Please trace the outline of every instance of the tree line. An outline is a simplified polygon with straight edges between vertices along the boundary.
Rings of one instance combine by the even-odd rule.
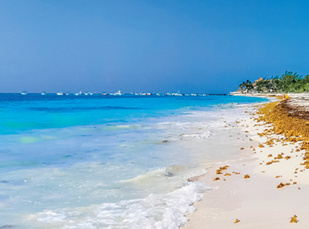
[[[282,76],[275,76],[268,78],[261,78],[253,83],[252,82],[248,80],[239,85],[239,89],[237,90],[243,93],[249,93],[262,92],[267,93],[267,92],[290,93],[296,93],[309,92],[309,74],[304,77],[295,72],[296,73],[286,71]]]

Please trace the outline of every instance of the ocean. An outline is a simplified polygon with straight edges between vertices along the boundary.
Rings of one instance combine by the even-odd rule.
[[[201,183],[187,181],[191,177],[206,173],[208,164],[215,161],[239,157],[238,142],[231,143],[228,135],[236,135],[237,129],[227,131],[225,126],[248,116],[244,111],[250,104],[265,102],[264,98],[236,96],[207,96],[203,97],[185,96],[104,96],[100,95],[78,96],[72,95],[58,96],[54,94],[43,95],[39,94],[0,94],[0,228],[10,227],[15,228],[32,228],[95,229],[99,228],[120,229],[171,229],[178,228],[187,221],[185,215],[194,211],[192,204],[200,199],[205,191],[211,187]]]

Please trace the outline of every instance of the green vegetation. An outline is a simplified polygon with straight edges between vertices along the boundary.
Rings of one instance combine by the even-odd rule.
[[[286,71],[282,76],[278,76],[267,78],[261,78],[252,83],[248,80],[239,85],[239,89],[237,90],[243,93],[267,92],[290,93],[296,93],[309,92],[309,74],[304,77],[296,73]]]

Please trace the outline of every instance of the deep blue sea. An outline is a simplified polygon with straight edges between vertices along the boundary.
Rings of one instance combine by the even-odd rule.
[[[203,97],[177,96],[104,96],[100,95],[78,96],[73,95],[59,96],[55,94],[42,95],[38,94],[0,94],[0,228],[5,225],[20,228],[62,228],[66,229],[127,228],[165,228],[174,229],[186,222],[185,215],[193,211],[192,203],[200,199],[203,192],[210,187],[198,183],[188,182],[187,178],[205,173],[204,163],[235,156],[224,139],[225,125],[245,116],[244,109],[251,104],[267,101],[266,99],[240,96],[207,96]]]

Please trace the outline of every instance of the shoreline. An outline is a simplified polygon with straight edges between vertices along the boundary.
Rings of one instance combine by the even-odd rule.
[[[305,151],[302,147],[302,142],[287,142],[285,136],[274,134],[265,135],[261,134],[271,128],[273,124],[257,123],[258,116],[257,111],[258,107],[254,107],[254,114],[249,118],[237,124],[243,127],[243,132],[250,133],[252,140],[249,147],[245,146],[241,150],[246,153],[245,156],[238,160],[214,163],[205,175],[191,179],[192,180],[208,184],[214,188],[205,192],[202,200],[194,204],[196,211],[188,216],[189,220],[181,229],[216,228],[220,229],[236,227],[239,228],[289,228],[294,225],[289,223],[292,218],[298,222],[293,224],[298,228],[307,228],[309,221],[307,217],[309,210],[305,203],[309,189],[309,179],[302,164]],[[299,95],[296,97],[292,95],[289,101],[291,108],[297,111],[303,106],[306,113],[308,106],[307,96],[303,100]],[[220,171],[220,167],[225,169]],[[245,179],[246,175],[250,177]]]

